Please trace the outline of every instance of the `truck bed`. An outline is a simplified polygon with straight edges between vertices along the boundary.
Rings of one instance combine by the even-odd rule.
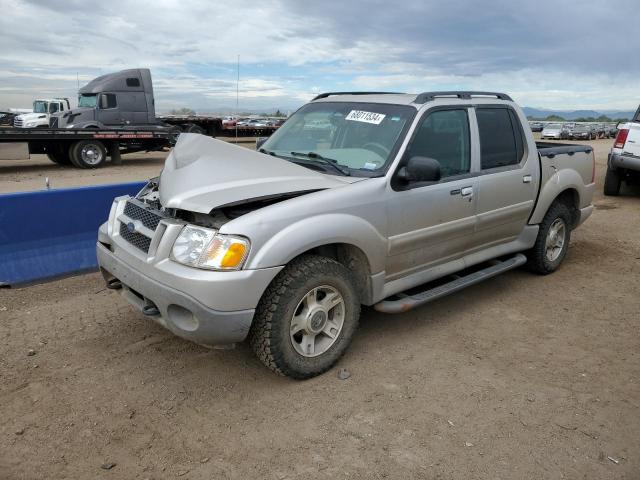
[[[541,156],[550,157],[560,154],[573,154],[579,152],[590,153],[594,150],[590,145],[572,144],[568,144],[553,142],[545,142],[541,141],[539,142],[535,142],[538,152]]]

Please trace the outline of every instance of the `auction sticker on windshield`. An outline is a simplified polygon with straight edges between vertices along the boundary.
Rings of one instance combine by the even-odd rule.
[[[362,122],[367,123],[378,125],[382,122],[386,115],[373,112],[361,111],[357,110],[353,110],[344,118],[347,120]]]

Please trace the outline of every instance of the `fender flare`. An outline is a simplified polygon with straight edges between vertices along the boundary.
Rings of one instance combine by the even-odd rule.
[[[577,171],[570,169],[563,169],[554,174],[546,183],[539,195],[538,203],[535,208],[528,223],[531,224],[539,224],[542,220],[553,202],[564,192],[571,189],[577,193],[578,201],[576,208],[580,208],[586,195],[584,181]]]
[[[387,254],[387,240],[373,225],[359,217],[351,215],[338,213],[331,213],[303,219],[288,226],[275,234],[257,251],[251,257],[247,268],[253,269],[264,268],[286,265],[293,259],[303,253],[317,247],[336,243],[353,245],[361,250],[365,255],[369,263],[370,273],[375,274],[384,270],[384,260]]]

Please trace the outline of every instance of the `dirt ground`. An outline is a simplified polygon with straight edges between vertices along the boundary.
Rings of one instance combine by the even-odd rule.
[[[176,338],[129,307],[116,293],[106,290],[97,273],[26,288],[0,291],[0,478],[5,479],[163,479],[291,479],[295,478],[424,479],[639,479],[640,475],[640,189],[626,190],[616,199],[601,195],[608,140],[596,141],[599,186],[593,218],[573,233],[570,250],[562,269],[545,278],[516,270],[408,313],[392,316],[365,309],[356,339],[336,369],[304,383],[278,377],[265,370],[245,344],[230,350],[209,350]],[[18,166],[0,164],[0,192],[40,183],[47,174],[55,185],[143,179],[160,170],[163,155],[151,154],[125,160],[123,166],[80,173],[36,161]],[[353,374],[344,381],[336,376],[342,366]]]

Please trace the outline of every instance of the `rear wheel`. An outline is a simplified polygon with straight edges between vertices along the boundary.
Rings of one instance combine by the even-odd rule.
[[[328,370],[338,361],[350,343],[358,324],[360,305],[349,270],[339,263],[329,258],[312,255],[304,255],[294,260],[282,270],[267,289],[259,302],[249,336],[250,343],[258,358],[270,369],[276,373],[298,379],[310,378]]]
[[[106,161],[107,155],[107,151],[105,147],[101,142],[94,140],[84,140],[76,143],[72,146],[70,158],[72,163],[79,168],[96,168],[102,165]]]
[[[607,167],[604,183],[604,187],[603,191],[605,195],[610,196],[618,196],[621,186],[622,178],[621,180],[620,172],[616,170],[613,170],[609,167]]]
[[[533,248],[527,254],[527,267],[533,272],[544,275],[554,272],[560,265],[564,259],[569,245],[570,237],[571,214],[567,206],[562,203],[554,203],[549,209],[539,227],[540,227],[536,241]]]
[[[70,165],[71,161],[69,151],[66,147],[62,145],[56,146],[51,148],[47,147],[46,156],[53,162],[60,165]]]

